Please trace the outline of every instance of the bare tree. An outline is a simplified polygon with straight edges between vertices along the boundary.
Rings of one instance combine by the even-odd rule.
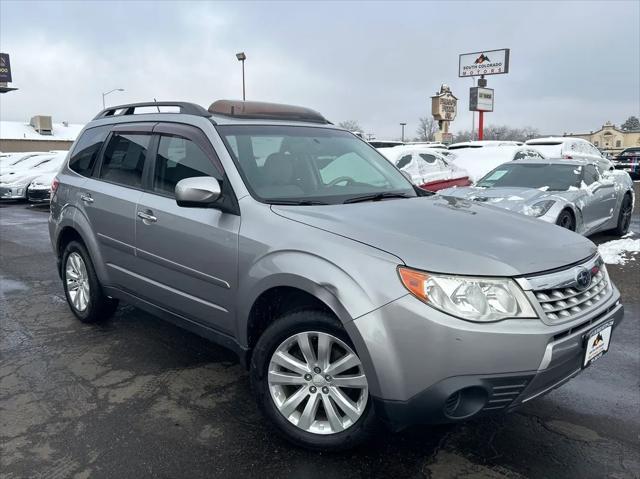
[[[631,116],[621,125],[621,129],[627,131],[633,131],[640,130],[640,121],[637,117],[633,116]]]
[[[355,131],[359,132],[363,132],[363,130],[358,121],[354,120],[346,120],[339,123],[338,126],[345,129],[349,131],[355,132]]]
[[[419,118],[419,125],[416,131],[417,135],[416,141],[434,141],[435,137],[435,134],[438,130],[438,125],[436,120],[431,117],[427,116],[428,117]]]
[[[539,135],[539,131],[535,128],[528,126],[521,128],[514,128],[504,125],[487,125],[483,131],[483,139],[488,140],[519,141],[525,141]],[[454,142],[469,141],[471,140],[471,132],[467,130],[457,132],[454,136]]]

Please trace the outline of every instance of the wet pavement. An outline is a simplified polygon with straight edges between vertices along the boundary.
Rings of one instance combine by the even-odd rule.
[[[89,477],[272,477],[347,478],[351,477],[512,478],[531,477],[640,478],[640,256],[623,266],[608,267],[627,309],[626,319],[613,336],[610,353],[569,383],[507,416],[436,427],[416,427],[398,434],[381,433],[372,441],[348,453],[334,454],[311,453],[291,446],[276,436],[257,410],[249,390],[248,376],[231,354],[213,344],[129,306],[120,307],[114,318],[100,326],[84,325],[74,319],[67,306],[48,241],[46,210],[16,204],[0,206],[0,477],[84,478]],[[640,235],[640,221],[636,211],[632,228]],[[592,239],[600,243],[613,238],[602,235]]]

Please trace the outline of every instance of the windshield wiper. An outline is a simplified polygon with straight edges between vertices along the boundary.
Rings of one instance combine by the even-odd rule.
[[[346,199],[343,203],[353,203],[369,201],[379,201],[383,199],[390,198],[408,198],[413,197],[403,193],[381,192],[382,193],[377,193],[358,196]]]
[[[285,199],[281,200],[278,199],[274,200],[269,200],[268,203],[272,205],[291,205],[302,206],[323,205],[327,205],[328,203],[322,201],[312,200],[287,200]]]

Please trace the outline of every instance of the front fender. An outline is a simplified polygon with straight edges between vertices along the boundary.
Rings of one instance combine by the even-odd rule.
[[[345,324],[407,293],[397,280],[396,265],[389,261],[368,262],[367,267],[349,272],[343,267],[325,258],[308,252],[292,250],[270,252],[252,264],[248,271],[240,276],[246,279],[240,283],[239,292],[240,304],[238,312],[238,338],[246,345],[247,341],[247,323],[252,306],[260,295],[271,288],[282,286],[296,288],[306,292],[320,300]],[[390,278],[397,287],[391,287],[386,290],[384,296],[374,289],[366,288],[367,283],[365,279],[367,275],[371,277]]]

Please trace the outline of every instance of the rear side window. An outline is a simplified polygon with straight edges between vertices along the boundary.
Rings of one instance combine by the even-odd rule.
[[[175,186],[179,181],[186,178],[208,176],[221,180],[220,174],[209,158],[195,142],[184,138],[168,136],[161,136],[156,159],[153,190],[172,195],[174,194]]]
[[[99,152],[110,130],[110,126],[102,126],[85,130],[75,147],[69,161],[69,168],[78,173],[88,177],[91,173]]]
[[[116,133],[110,139],[105,150],[100,171],[100,178],[105,180],[123,185],[139,188],[142,182],[142,174],[147,151],[149,146],[150,136],[142,134]]]

